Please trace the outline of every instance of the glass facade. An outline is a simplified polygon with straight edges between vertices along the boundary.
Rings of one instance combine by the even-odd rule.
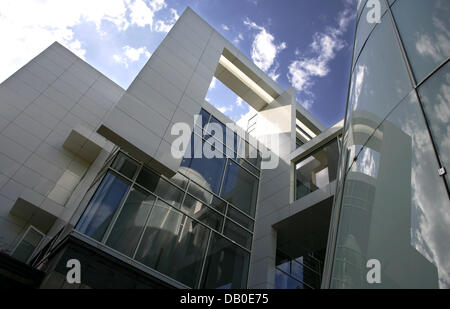
[[[34,252],[44,238],[44,234],[36,229],[32,226],[29,227],[24,234],[22,238],[16,246],[11,256],[24,263],[27,263],[32,256]]]
[[[192,288],[246,288],[253,233],[257,193],[259,181],[259,166],[254,166],[257,162],[238,157],[214,159],[203,158],[193,159],[186,156],[178,173],[170,179],[160,175],[124,153],[119,151],[108,167],[102,170],[103,175],[99,185],[91,188],[96,190],[76,226],[76,230],[100,242],[118,253]],[[207,126],[210,117],[205,119],[209,114],[202,109],[203,126]],[[208,143],[204,138],[202,143]]]
[[[450,41],[449,2],[440,0],[399,0],[386,2],[382,0],[383,15],[380,24],[368,24],[364,7],[365,1],[360,2],[354,51],[354,62],[343,137],[343,147],[335,207],[339,207],[338,233],[329,255],[331,264],[330,275],[330,288],[450,288],[449,245],[450,233],[448,175],[440,175],[439,170],[443,167],[448,169],[450,102],[450,78],[448,63],[450,52]],[[377,259],[381,265],[381,283],[371,285],[367,280],[367,261]]]
[[[325,255],[325,250],[321,250],[309,253],[297,258],[293,258],[278,250],[277,249],[276,256],[275,285],[275,289],[319,289],[321,284],[321,280]]]
[[[302,158],[299,162],[295,164],[295,199],[300,199],[313,192],[325,187],[336,179],[337,170],[339,155],[338,139],[334,139],[333,141],[324,146],[305,158]]]

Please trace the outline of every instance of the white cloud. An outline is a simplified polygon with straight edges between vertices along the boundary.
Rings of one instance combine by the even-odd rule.
[[[256,35],[252,44],[252,48],[251,55],[252,59],[257,66],[262,70],[266,72],[272,67],[278,54],[287,47],[285,42],[280,43],[279,45],[275,44],[275,40],[274,36],[270,33],[263,27],[258,25],[247,18],[243,23],[252,29],[260,31]],[[275,72],[271,74],[275,77]]]
[[[237,35],[238,36],[234,38],[233,41],[234,44],[237,45],[242,41],[244,40],[244,37],[242,33],[240,33]]]
[[[103,23],[108,22],[113,24],[120,31],[126,31],[131,24],[140,27],[148,26],[152,29],[154,25],[154,14],[167,6],[164,0],[145,1],[141,0],[52,0],[0,0],[0,36],[2,40],[2,46],[7,47],[2,49],[2,57],[0,57],[0,81],[2,81],[55,41],[58,41],[82,58],[86,55],[86,50],[82,41],[74,35],[74,27],[81,24],[91,23],[95,25],[99,39],[104,37]]]
[[[231,105],[227,107],[218,107],[217,109],[222,113],[226,115],[229,112],[233,111],[233,106]]]
[[[244,130],[246,131],[248,127],[248,123],[249,119],[253,117],[256,113],[257,114],[256,110],[254,109],[249,105],[248,104],[249,111],[241,116],[236,122],[236,124]]]
[[[313,42],[309,45],[311,56],[306,56],[300,51],[296,49],[295,54],[298,58],[289,64],[289,69],[288,78],[295,89],[301,93],[306,94],[306,99],[302,100],[301,104],[306,108],[310,108],[313,103],[313,95],[310,90],[314,83],[313,79],[316,77],[324,77],[330,72],[329,64],[335,57],[337,53],[345,46],[344,42],[341,38],[347,29],[351,21],[355,16],[353,12],[349,7],[338,13],[337,22],[338,26],[334,28],[330,27],[324,33],[315,33],[313,37]]]
[[[170,10],[171,16],[167,21],[159,20],[155,23],[155,25],[154,30],[160,32],[169,32],[180,16],[179,16],[177,11],[175,9],[171,8]]]
[[[121,64],[128,68],[129,64],[137,61],[140,60],[141,56],[144,56],[147,60],[151,55],[151,54],[147,49],[146,47],[134,48],[127,45],[122,48],[122,54],[117,54],[113,55],[113,58],[116,62]]]
[[[237,106],[241,107],[243,103],[243,99],[239,97],[237,97],[236,102]]]
[[[223,30],[228,31],[231,29],[226,25],[222,24],[221,27]]]
[[[216,83],[217,81],[216,77],[213,77],[211,83],[209,87],[209,90],[211,90],[215,88],[216,87]]]
[[[129,7],[130,11],[130,18],[131,24],[134,24],[140,27],[144,27],[148,25],[152,30],[153,24],[154,14],[159,11],[166,7],[168,5],[162,0],[153,0],[148,2],[148,6],[144,0],[135,0],[131,3],[130,0],[124,0],[129,3],[130,3]]]

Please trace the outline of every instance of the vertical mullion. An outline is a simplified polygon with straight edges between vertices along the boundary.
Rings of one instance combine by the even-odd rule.
[[[419,104],[420,108],[431,142],[437,161],[439,168],[443,167],[442,161],[441,161],[436,143],[434,139],[430,124],[427,116],[420,96],[418,92],[418,85],[413,72],[411,63],[407,55],[405,47],[400,35],[397,25],[396,21],[389,5],[388,4],[388,9],[392,22],[398,43],[409,75],[413,86],[413,91],[414,91]],[[447,192],[450,198],[450,194],[448,188],[448,184],[445,177],[442,177],[444,184],[447,189]]]
[[[209,230],[209,234],[210,232],[208,239],[206,248],[205,253],[203,257],[202,265],[200,274],[199,279],[197,284],[197,288],[199,289],[201,288],[202,278],[203,280],[204,269],[206,265],[206,261],[210,248],[209,249],[212,236],[213,231],[210,228]]]
[[[137,177],[141,171],[143,167],[143,164],[141,163],[137,171],[136,171],[129,188],[127,192],[124,196],[118,208],[114,214],[110,224],[109,225],[106,231],[104,236],[101,241],[101,243],[106,243],[119,216],[122,211],[125,204],[130,194],[134,187]]]
[[[149,211],[146,218],[145,222],[144,222],[142,231],[135,249],[132,255],[132,260],[135,260],[136,255],[142,241],[145,231],[147,227],[148,222],[158,200],[159,200],[157,196],[152,194],[151,194],[155,199],[152,206]]]

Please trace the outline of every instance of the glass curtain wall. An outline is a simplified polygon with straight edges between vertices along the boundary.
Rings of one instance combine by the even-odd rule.
[[[336,137],[334,140],[315,151],[295,164],[295,196],[296,200],[300,199],[313,192],[324,188],[336,179],[339,153],[338,141]]]
[[[297,258],[292,258],[278,249],[277,248],[276,256],[275,279],[275,289],[319,289],[320,287],[325,255],[325,250],[321,250],[309,253]]]
[[[337,239],[332,244],[329,253],[328,288],[450,288],[450,248],[447,243],[450,238],[450,209],[448,179],[449,158],[450,108],[450,74],[448,61],[450,53],[450,2],[441,0],[381,0],[382,16],[380,24],[370,24],[367,18],[368,8],[365,1],[360,1],[355,40],[351,81],[344,132],[337,195],[334,203],[339,210]],[[367,279],[367,262],[372,259],[379,260],[381,267],[381,283],[369,283]]]
[[[169,180],[122,152],[119,152],[111,164],[104,170],[102,179],[76,226],[76,230],[103,244],[109,248],[173,279],[191,288],[246,288],[254,224],[254,218],[259,177],[259,167],[247,160],[238,158],[220,159],[224,162],[219,164],[212,159],[184,159],[179,173]]]

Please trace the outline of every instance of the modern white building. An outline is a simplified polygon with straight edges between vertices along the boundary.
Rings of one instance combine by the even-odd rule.
[[[351,213],[351,203],[362,198],[348,188],[344,192],[343,182],[373,182],[377,175],[368,173],[363,167],[352,169],[344,180],[348,165],[347,158],[362,149],[348,142],[368,135],[364,130],[371,122],[365,111],[351,112],[353,133],[345,131],[345,147],[342,140],[344,120],[328,129],[297,102],[294,88],[284,90],[193,11],[187,8],[128,88],[123,89],[58,43],[53,44],[0,85],[0,253],[1,283],[48,288],[317,288],[358,286],[355,278],[365,278],[364,268],[369,257],[359,246],[360,234],[338,229],[356,218],[368,226],[372,224],[370,215],[361,218]],[[247,130],[221,138],[213,128],[233,129],[234,123],[206,101],[205,97],[214,76],[257,111]],[[405,228],[397,239],[422,268],[427,283],[438,284],[436,268],[441,274],[444,268],[434,266],[410,246],[409,228]],[[181,157],[174,156],[172,147],[180,137],[176,129],[179,123],[188,125],[191,148]],[[78,285],[66,282],[67,260],[80,260],[83,280]],[[386,169],[401,168],[391,153],[380,149],[384,136],[380,133],[373,149],[378,149]],[[401,208],[410,216],[411,178],[407,178],[401,199],[407,202]],[[386,130],[406,143],[411,132],[397,130],[391,126]],[[197,145],[223,155],[210,158],[203,154],[194,157]],[[340,267],[339,253],[347,256],[344,260],[350,273]],[[389,190],[384,189],[385,205],[391,205]],[[402,171],[412,169],[409,161],[404,164]],[[372,241],[368,234],[364,234],[366,243]],[[342,203],[344,216],[339,223]],[[341,194],[335,201],[336,187]],[[397,184],[405,174],[398,174]],[[374,29],[383,29],[386,22]]]

